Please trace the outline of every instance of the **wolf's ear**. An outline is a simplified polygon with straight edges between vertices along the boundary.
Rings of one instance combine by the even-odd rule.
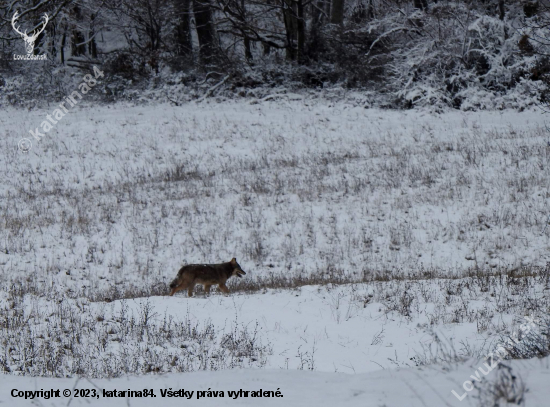
[[[237,263],[236,260],[236,258],[232,258],[231,260],[231,264],[234,265]]]

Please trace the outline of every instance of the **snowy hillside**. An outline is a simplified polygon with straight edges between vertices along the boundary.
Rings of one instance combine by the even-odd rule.
[[[223,399],[193,397],[195,405],[257,405],[256,398],[229,398],[228,390],[280,391],[284,398],[262,399],[261,404],[284,405],[416,406],[495,405],[505,399],[517,405],[542,406],[548,397],[550,284],[548,209],[550,141],[541,112],[453,112],[442,114],[369,110],[352,104],[290,99],[275,102],[140,106],[77,107],[38,140],[29,135],[56,109],[0,111],[0,220],[0,402],[10,405],[30,404],[10,394],[13,388],[24,391],[69,388],[134,390],[152,387],[163,404],[192,402],[160,396],[161,388],[226,391]],[[225,262],[236,256],[247,276],[228,280],[229,296],[215,291],[207,298],[199,286],[193,299],[182,292],[168,298],[168,285],[182,264]],[[506,361],[480,381],[470,378],[488,355],[511,340]],[[146,405],[148,399],[101,399],[108,405]],[[36,405],[67,405],[69,399],[40,399]],[[537,321],[525,332],[526,316]],[[475,387],[466,392],[462,384],[470,379]],[[451,391],[468,396],[461,403]]]
[[[324,273],[333,269],[346,273],[433,270],[458,273],[469,268],[516,268],[522,265],[547,264],[550,230],[544,230],[549,214],[548,201],[550,139],[544,130],[545,116],[536,112],[451,113],[438,115],[370,110],[343,104],[307,106],[300,102],[254,104],[230,104],[177,107],[93,108],[72,111],[38,142],[30,135],[53,110],[3,112],[0,121],[6,135],[2,140],[3,160],[1,189],[4,200],[1,210],[8,228],[2,229],[0,263],[20,273],[37,272],[35,263],[28,263],[28,254],[40,260],[48,276],[62,274],[64,285],[81,278],[107,277],[107,283],[146,278],[148,285],[171,277],[183,262],[226,261],[236,256],[254,276],[272,273]],[[34,142],[29,154],[21,154],[16,145],[23,136]],[[66,278],[65,271],[77,273]]]

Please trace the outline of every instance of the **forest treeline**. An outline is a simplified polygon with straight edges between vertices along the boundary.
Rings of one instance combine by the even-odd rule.
[[[195,83],[222,84],[242,93],[250,88],[288,86],[320,89],[333,86],[366,91],[388,96],[394,106],[437,105],[466,109],[521,107],[545,100],[547,76],[550,69],[546,56],[549,4],[545,1],[497,0],[444,1],[438,0],[32,0],[14,1],[0,1],[0,94],[22,90],[33,76],[53,75],[68,67],[84,70],[93,63],[102,64],[110,78],[140,83],[175,83],[188,84]],[[43,27],[32,46],[34,55],[47,54],[46,62],[14,61],[13,53],[26,53],[21,32],[36,33]],[[44,28],[44,14],[49,16]]]

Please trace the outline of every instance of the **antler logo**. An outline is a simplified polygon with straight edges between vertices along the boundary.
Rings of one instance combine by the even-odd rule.
[[[49,20],[48,14],[43,15],[44,22],[42,23],[42,27],[38,31],[34,31],[31,35],[27,35],[27,31],[21,32],[16,25],[17,19],[18,21],[19,15],[18,11],[16,11],[11,21],[13,29],[22,36],[25,42],[26,53],[28,58],[32,57],[34,49],[35,42],[38,37],[44,30]]]

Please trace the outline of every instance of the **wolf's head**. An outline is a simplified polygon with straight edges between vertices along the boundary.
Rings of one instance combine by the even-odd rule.
[[[183,272],[185,268],[185,266],[179,270],[175,279],[173,279],[169,286],[171,290],[171,293],[175,293],[177,291],[174,291],[175,289],[183,283]],[[169,294],[172,295],[174,294]]]
[[[230,262],[230,263],[233,268],[233,270],[231,276],[235,276],[240,278],[243,276],[241,275],[246,275],[246,274],[242,269],[238,263],[237,264],[236,258],[232,258],[232,259]]]

